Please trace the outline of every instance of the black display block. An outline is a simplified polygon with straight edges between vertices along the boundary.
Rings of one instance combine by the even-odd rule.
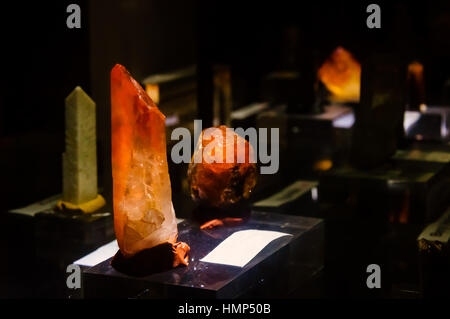
[[[83,256],[102,245],[114,239],[113,218],[112,213],[105,207],[93,213],[88,214],[78,213],[67,213],[57,212],[53,209],[62,195],[56,195],[22,208],[12,210],[3,215],[7,226],[5,234],[8,249],[5,258],[9,275],[18,278],[13,285],[7,287],[10,296],[19,296],[27,292],[26,297],[57,298],[63,298],[67,296],[67,288],[65,282],[67,276],[66,267]],[[31,280],[28,275],[24,277],[23,273],[28,272],[30,267],[34,270]]]
[[[381,167],[364,170],[346,166],[337,167],[323,173],[320,178],[319,189],[319,197],[321,204],[321,215],[326,221],[326,237],[332,239],[327,241],[326,271],[327,295],[339,297],[358,295],[362,297],[417,298],[420,294],[417,270],[419,268],[416,239],[425,223],[435,220],[450,203],[449,154],[444,148],[433,149],[416,148],[397,151],[395,155]],[[368,290],[364,280],[366,266],[374,262],[385,269],[382,278],[382,289]],[[341,260],[347,260],[344,265]]]
[[[324,222],[320,219],[261,212],[252,212],[250,219],[244,224],[239,226],[202,230],[194,222],[184,221],[178,224],[179,240],[188,243],[191,248],[189,267],[181,267],[143,277],[133,277],[117,272],[110,264],[110,259],[84,271],[83,276],[84,298],[168,298],[172,297],[189,298],[289,297],[317,297],[320,292],[316,283],[323,267],[324,251]],[[293,235],[279,238],[273,241],[262,250],[244,268],[198,261],[234,232],[248,229],[269,230],[288,233]]]
[[[381,216],[381,211],[401,211],[402,206],[408,209],[408,217],[403,222],[420,224],[424,222],[431,221],[441,214],[449,204],[450,188],[450,167],[449,162],[450,152],[442,150],[435,151],[429,150],[412,149],[399,151],[383,166],[369,170],[356,169],[348,165],[335,168],[323,173],[320,177],[319,186],[319,196],[322,203],[328,203],[339,204],[345,202],[364,209],[366,216],[368,209],[376,211],[377,216]]]
[[[443,215],[436,221],[426,226],[417,238],[417,246],[419,254],[419,260],[420,282],[421,290],[424,298],[448,298],[449,294],[448,287],[450,280],[450,239],[450,206]]]

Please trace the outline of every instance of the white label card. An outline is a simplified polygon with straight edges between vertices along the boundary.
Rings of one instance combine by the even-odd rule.
[[[92,267],[105,260],[115,255],[119,248],[116,240],[113,241],[100,247],[89,254],[85,256],[74,262],[74,264],[80,265],[83,266]]]
[[[291,234],[273,231],[261,230],[242,230],[234,233],[227,238],[222,242],[206,256],[199,261],[242,267],[243,267],[251,260],[265,247],[271,242],[276,239],[285,236],[292,236]]]
[[[62,195],[56,195],[36,203],[34,203],[25,207],[20,208],[12,210],[10,211],[13,213],[22,214],[26,215],[33,216],[37,213],[47,210],[52,209],[58,202],[61,199]]]
[[[273,195],[268,198],[262,200],[255,203],[254,204],[255,207],[278,207],[287,203],[295,200],[305,193],[311,190],[319,184],[317,182],[300,180],[290,185],[279,192]]]

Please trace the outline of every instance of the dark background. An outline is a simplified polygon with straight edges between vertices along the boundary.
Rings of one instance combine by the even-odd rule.
[[[382,8],[382,30],[368,30],[365,23],[368,1],[292,1],[250,2],[244,5],[242,1],[163,1],[145,0],[113,1],[98,0],[94,1],[51,1],[10,4],[1,8],[0,28],[2,44],[2,73],[0,91],[0,211],[21,206],[61,192],[61,155],[64,150],[64,99],[78,84],[96,101],[100,186],[105,187],[107,201],[111,182],[109,148],[109,72],[116,62],[126,66],[138,81],[150,74],[197,63],[199,70],[200,92],[208,92],[208,67],[214,63],[227,63],[232,65],[235,107],[256,101],[261,95],[260,80],[263,75],[273,70],[285,68],[301,68],[308,64],[321,63],[338,44],[348,49],[360,60],[372,52],[385,51],[401,52],[407,62],[418,58],[425,66],[427,104],[440,105],[449,102],[444,91],[444,82],[450,78],[450,2],[438,1],[376,1]],[[67,29],[66,24],[66,6],[74,2],[81,6],[81,29]],[[208,93],[200,94],[199,117],[205,119],[210,113]],[[297,32],[297,42],[293,43],[285,39],[289,32]]]

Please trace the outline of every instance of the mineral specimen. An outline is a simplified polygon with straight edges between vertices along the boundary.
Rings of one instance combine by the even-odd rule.
[[[172,245],[172,251],[168,250],[169,253],[178,254],[181,247],[186,254],[189,249],[187,245],[176,244],[177,234],[177,224],[171,198],[171,186],[169,177],[166,151],[165,118],[156,105],[122,65],[116,65],[111,72],[111,122],[113,193],[114,219],[115,231],[121,254],[127,259],[144,250],[168,243]],[[181,264],[187,264],[187,258],[182,257]]]
[[[188,171],[188,176],[190,187],[191,196],[194,200],[212,207],[222,207],[236,204],[242,200],[248,199],[256,184],[257,174],[256,164],[253,159],[253,148],[251,144],[232,130],[223,125],[218,127],[204,130],[200,136],[191,162]],[[210,131],[209,138],[205,136],[206,130]]]
[[[350,52],[339,46],[323,64],[318,71],[318,77],[332,94],[332,100],[341,101],[355,102],[359,101],[360,93],[360,83],[361,67],[359,62],[354,58]]]
[[[407,92],[408,90],[407,99],[408,110],[418,110],[422,111],[426,110],[425,97],[424,69],[423,65],[416,61],[414,61],[408,65],[407,86]]]
[[[94,102],[78,85],[69,95],[65,101],[65,127],[66,125],[65,138],[66,146],[63,155],[63,193],[62,200],[58,202],[55,208],[61,211],[81,211],[86,213],[90,213],[96,211],[106,204],[102,196],[98,194],[97,183],[97,161],[96,138],[96,106]]]

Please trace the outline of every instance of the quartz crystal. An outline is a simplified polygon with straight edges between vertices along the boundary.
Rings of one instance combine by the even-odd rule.
[[[339,46],[323,64],[318,71],[318,77],[331,93],[332,94],[331,99],[341,102],[358,102],[360,95],[360,86],[361,66],[359,62],[354,58],[350,52]]]
[[[127,258],[132,256],[141,251],[166,243],[170,243],[174,245],[177,238],[177,224],[171,198],[171,186],[169,177],[166,151],[165,118],[156,105],[122,65],[116,65],[111,72],[111,121],[113,193],[114,218],[115,232],[122,255]]]
[[[223,125],[211,129],[209,138],[204,137],[206,129],[203,131],[199,139],[191,162],[188,171],[188,178],[190,185],[191,197],[200,203],[215,207],[220,207],[229,206],[237,203],[244,199],[248,199],[256,184],[257,175],[256,164],[254,160],[253,148],[251,144],[232,130]],[[232,161],[227,161],[227,152],[231,152],[229,157]],[[239,157],[245,159],[245,161],[238,162]]]

